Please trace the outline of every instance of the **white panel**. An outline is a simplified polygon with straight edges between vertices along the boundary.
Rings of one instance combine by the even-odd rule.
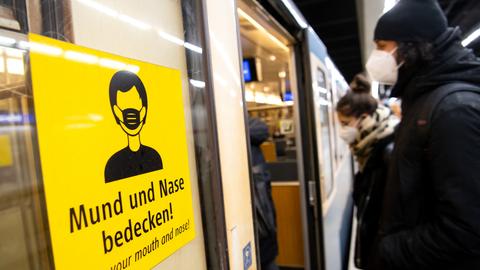
[[[362,51],[362,59],[364,64],[365,64],[371,52],[374,48],[373,35],[376,24],[379,18],[383,13],[383,11],[385,0],[357,0],[358,14],[361,20],[361,25],[360,29],[362,44],[361,43]]]
[[[92,48],[180,70],[182,74],[182,86],[184,93],[184,104],[187,127],[187,135],[189,151],[189,162],[191,175],[196,235],[195,239],[161,263],[154,269],[199,270],[206,269],[204,245],[196,167],[189,96],[185,51],[182,41],[184,36],[183,24],[180,1],[176,0],[144,0],[140,1],[122,0],[72,0],[72,15],[75,43]],[[92,2],[101,5],[91,5]],[[110,16],[115,12],[115,16]]]
[[[207,0],[208,27],[212,58],[212,69],[214,76],[214,89],[220,151],[220,156],[226,218],[230,264],[232,270],[243,270],[243,248],[250,242],[254,248],[254,237],[248,165],[248,156],[245,130],[244,111],[241,85],[237,26],[236,17],[235,0]],[[256,269],[255,258],[251,269]]]

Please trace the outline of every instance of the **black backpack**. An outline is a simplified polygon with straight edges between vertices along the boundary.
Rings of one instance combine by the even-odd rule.
[[[467,92],[476,93],[480,95],[480,87],[472,84],[461,82],[454,82],[442,86],[430,93],[425,98],[424,106],[422,108],[417,118],[417,135],[423,144],[423,145],[427,145],[428,139],[430,135],[431,124],[433,116],[439,104],[448,96],[455,93],[463,92]]]

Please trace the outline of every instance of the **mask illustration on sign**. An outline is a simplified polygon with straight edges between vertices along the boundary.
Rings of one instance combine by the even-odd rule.
[[[139,110],[132,108],[121,109],[115,104],[114,109],[115,115],[119,122],[121,122],[123,129],[123,126],[129,130],[124,130],[129,134],[134,135],[138,133],[143,125],[145,120],[146,112],[145,107],[143,107]]]
[[[140,78],[134,73],[127,71],[119,71],[113,75],[110,84],[109,90],[110,98],[110,104],[117,124],[121,126],[122,130],[126,133],[128,141],[128,145],[110,157],[105,168],[105,181],[106,183],[138,175],[154,171],[163,169],[163,165],[161,157],[156,150],[150,147],[143,145],[140,140],[140,133],[146,122],[148,105],[146,89]]]
[[[122,111],[123,115],[123,121],[122,121],[126,126],[127,128],[132,129],[136,129],[140,124],[140,111],[137,110],[132,108],[129,108]],[[142,109],[141,111],[143,111],[143,106]]]
[[[391,52],[387,52],[382,50],[374,50],[370,56],[366,64],[366,68],[373,81],[377,81],[383,84],[393,85],[397,82],[398,76],[398,70],[402,64],[398,65],[396,60],[393,55],[397,49],[395,49]]]

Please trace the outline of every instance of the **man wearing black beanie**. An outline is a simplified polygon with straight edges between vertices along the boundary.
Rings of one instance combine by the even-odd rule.
[[[375,31],[375,42],[377,46],[367,62],[367,68],[373,80],[392,85],[392,96],[402,98],[402,121],[397,131],[384,197],[383,211],[376,253],[368,269],[444,269],[467,270],[480,269],[480,62],[469,49],[462,47],[459,28],[448,28],[447,21],[436,0],[400,0],[397,5],[379,19]]]

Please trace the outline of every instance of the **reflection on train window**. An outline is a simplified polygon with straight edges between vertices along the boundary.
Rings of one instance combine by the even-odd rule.
[[[334,103],[332,107],[332,113],[334,117],[334,126],[335,134],[334,138],[335,140],[335,150],[337,162],[337,168],[339,168],[342,161],[344,157],[349,156],[345,154],[348,150],[348,146],[338,135],[338,131],[339,125],[336,115],[336,110],[335,110],[337,102],[346,94],[348,87],[345,81],[344,86],[337,78],[334,85],[336,90],[332,91],[332,96],[334,99]],[[344,81],[342,77],[343,83]]]
[[[49,268],[47,252],[45,219],[42,215],[40,198],[41,190],[39,183],[36,160],[35,130],[32,106],[32,98],[30,90],[26,86],[24,59],[25,51],[11,48],[0,47],[0,220],[0,241],[8,244],[9,248],[0,248],[0,269],[32,269]]]
[[[324,188],[327,199],[329,197],[333,189],[333,171],[332,173],[333,164],[331,158],[332,152],[331,154],[330,139],[330,125],[331,125],[329,117],[330,96],[328,91],[325,86],[326,84],[325,73],[319,68],[317,68],[317,81],[318,93],[317,91],[318,98],[317,108],[315,108],[320,110],[320,121],[321,133],[317,135],[317,140],[320,139],[321,140],[322,152],[323,159],[322,174],[324,181]]]
[[[25,0],[0,0],[0,27],[13,30],[18,31],[26,32],[26,4]]]
[[[330,198],[333,193],[334,187],[334,164],[333,160],[332,143],[333,140],[332,135],[333,123],[332,125],[333,117],[331,112],[332,102],[332,97],[330,91],[326,88],[330,88],[326,71],[325,66],[314,54],[311,54],[312,74],[312,78],[314,82],[312,88],[313,92],[315,123],[317,146],[317,151],[320,173],[320,189],[323,207],[327,209],[328,198]]]

